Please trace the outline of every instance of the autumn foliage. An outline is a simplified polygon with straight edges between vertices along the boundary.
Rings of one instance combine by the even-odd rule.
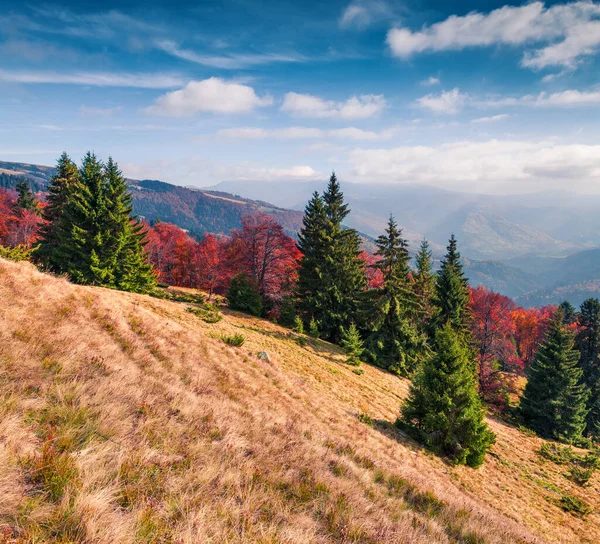
[[[161,282],[172,285],[202,289],[208,291],[210,297],[214,293],[224,294],[232,278],[245,273],[256,285],[262,297],[275,305],[290,291],[294,282],[299,254],[295,243],[272,217],[260,213],[243,217],[241,228],[232,231],[229,237],[222,236],[218,238],[208,232],[199,243],[179,227],[169,223],[158,223],[148,229],[146,250]]]
[[[23,209],[18,206],[16,196],[11,192],[4,189],[0,189],[0,245],[3,245],[12,247],[20,245],[30,247],[38,240],[39,229],[42,223],[42,220],[36,210]]]

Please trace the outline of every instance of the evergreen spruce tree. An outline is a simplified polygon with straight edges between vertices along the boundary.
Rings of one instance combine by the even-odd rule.
[[[449,457],[456,463],[476,467],[482,464],[486,452],[495,440],[494,434],[490,431],[484,421],[484,413],[477,389],[477,381],[474,365],[470,360],[471,353],[457,332],[448,323],[436,332],[434,343],[435,353],[424,362],[411,387],[409,397],[402,409],[401,416],[397,424],[408,428],[432,450]]]
[[[80,179],[78,168],[64,151],[57,163],[56,174],[52,177],[48,186],[46,199],[47,205],[43,210],[43,217],[45,221],[40,230],[40,244],[36,252],[37,257],[47,269],[57,272],[59,271],[59,264],[56,254],[58,244],[57,235],[57,226],[62,216],[68,193],[71,188],[79,183]]]
[[[83,159],[81,168],[75,176],[71,161],[64,153],[60,160],[57,175],[52,184],[51,200],[47,217],[52,221],[44,232],[40,255],[48,267],[59,273],[66,273],[73,281],[139,292],[147,292],[155,286],[155,277],[143,250],[145,235],[141,226],[132,216],[132,202],[123,177],[111,158],[105,167],[93,154],[88,152]]]
[[[419,250],[415,258],[415,270],[413,276],[413,280],[414,290],[420,307],[419,316],[419,321],[421,330],[425,330],[428,323],[431,318],[433,310],[432,307],[432,301],[435,285],[435,276],[433,272],[433,267],[432,252],[429,247],[427,240],[422,240]]]
[[[464,275],[455,237],[452,234],[447,247],[447,253],[437,274],[433,299],[434,311],[432,322],[434,329],[441,329],[448,323],[468,345],[470,338],[470,329],[471,315],[469,307],[469,294],[468,281]]]
[[[28,183],[23,179],[19,179],[16,186],[16,189],[18,197],[16,203],[17,208],[37,212],[38,208],[38,204],[32,192]]]
[[[109,217],[110,202],[107,197],[104,171],[102,163],[89,151],[85,156],[79,171],[80,182],[70,187],[62,213],[57,225],[57,244],[56,255],[59,262],[59,271],[67,274],[74,282],[108,286],[114,286],[114,266],[107,242],[111,236]]]
[[[527,382],[520,405],[520,412],[525,424],[542,436],[568,442],[576,442],[581,439],[586,423],[587,410],[586,405],[589,394],[585,384],[581,382],[583,371],[578,366],[579,353],[574,349],[574,341],[572,333],[564,328],[562,312],[557,311],[548,328],[545,339],[538,349],[532,363],[527,370]]]
[[[262,300],[258,287],[250,280],[246,274],[241,274],[232,279],[226,296],[230,308],[236,310],[260,317],[263,311]]]
[[[108,234],[104,242],[104,251],[110,266],[114,268],[114,286],[118,289],[136,292],[147,292],[153,289],[156,283],[156,277],[144,251],[146,234],[144,228],[133,215],[133,208],[132,197],[128,190],[126,181],[115,162],[110,157],[105,168],[106,190],[109,207],[107,220],[108,226]]]
[[[589,411],[586,420],[586,435],[600,437],[600,300],[592,298],[583,301],[578,318],[578,330],[575,341],[575,347],[580,353],[579,365],[583,372],[582,380],[590,391],[587,407]]]
[[[562,312],[563,316],[563,324],[568,325],[575,323],[577,320],[577,313],[573,305],[569,301],[565,300],[559,305],[558,309]]]
[[[342,348],[348,357],[347,362],[349,365],[359,366],[361,362],[360,359],[364,350],[364,346],[358,330],[353,321],[349,328],[343,330],[340,343]]]
[[[391,215],[385,233],[376,240],[377,250],[375,254],[381,258],[372,266],[382,272],[383,284],[380,288],[369,291],[365,297],[367,301],[367,327],[370,332],[366,342],[366,358],[375,364],[398,374],[411,374],[427,352],[426,338],[418,330],[415,323],[421,309],[410,279],[410,258],[407,241],[402,236],[402,232]]]
[[[299,237],[299,247],[303,254],[300,264],[298,288],[299,306],[307,322],[314,319],[318,324],[322,338],[335,342],[339,341],[343,329],[349,326],[357,314],[359,293],[366,287],[367,282],[364,264],[360,256],[360,238],[355,230],[342,227],[342,222],[349,212],[335,174],[333,173],[322,199],[316,192],[307,205],[302,228]]]
[[[327,235],[327,219],[325,213],[325,209],[322,197],[315,191],[305,209],[302,228],[298,236],[298,246],[302,254],[299,265],[297,289],[298,299],[298,307],[307,326],[315,315],[320,316],[325,310],[327,306],[327,294],[323,287],[325,281],[324,268],[327,248],[332,244]]]

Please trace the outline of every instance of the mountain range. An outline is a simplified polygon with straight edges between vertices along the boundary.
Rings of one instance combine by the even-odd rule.
[[[466,272],[473,286],[480,284],[511,297],[526,306],[553,304],[566,300],[576,304],[600,291],[600,201],[600,197],[553,192],[542,192],[535,194],[499,196],[454,192],[428,186],[342,183],[344,194],[352,211],[345,223],[361,232],[368,249],[372,249],[372,239],[383,231],[389,214],[393,213],[414,249],[423,237],[429,240],[436,260],[441,259],[450,232],[457,236],[464,259]],[[174,223],[198,237],[208,232],[225,234],[238,227],[243,214],[260,211],[274,216],[289,234],[295,237],[301,225],[304,207],[312,192],[322,190],[327,182],[241,182],[225,181],[209,188],[184,187],[156,180],[129,180],[135,213],[151,221],[161,220]],[[19,176],[28,179],[34,190],[43,190],[54,171],[53,167],[0,161],[0,187],[14,187]]]

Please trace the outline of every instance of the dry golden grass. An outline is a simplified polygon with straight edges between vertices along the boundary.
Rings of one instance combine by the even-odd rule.
[[[494,419],[489,422],[499,438],[481,470],[449,466],[404,437],[392,425],[409,384],[370,366],[359,377],[344,362],[343,354],[324,342],[310,340],[303,348],[288,331],[265,321],[231,313],[218,323],[208,324],[186,310],[188,305],[98,288],[81,287],[36,271],[31,265],[0,260],[0,539],[7,542],[182,543],[435,543],[600,542],[598,479],[595,475],[589,488],[579,488],[563,476],[565,469],[535,454],[542,442]],[[576,517],[557,506],[561,492],[584,498],[595,510],[586,517]],[[220,337],[241,334],[247,339],[241,348],[228,346]],[[266,350],[269,361],[256,356]]]

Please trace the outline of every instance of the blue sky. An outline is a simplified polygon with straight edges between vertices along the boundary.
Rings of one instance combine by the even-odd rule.
[[[468,191],[514,193],[550,189],[600,193],[600,2],[542,3],[407,1],[266,1],[25,3],[0,0],[0,160],[53,164],[63,149],[77,159],[89,148],[105,159],[111,153],[129,177],[161,179],[183,185],[209,186],[222,180],[281,181],[324,179],[333,168],[343,180],[367,183],[418,183]]]

